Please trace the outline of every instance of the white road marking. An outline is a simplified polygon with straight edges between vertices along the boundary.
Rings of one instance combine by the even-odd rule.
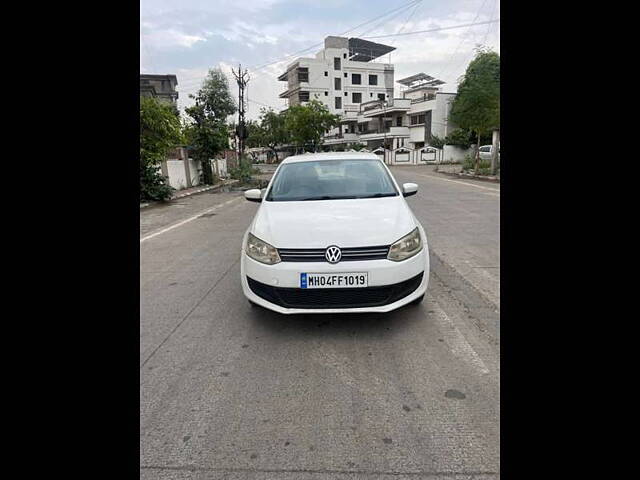
[[[500,196],[500,189],[491,188],[470,183],[461,181],[442,178],[437,176],[429,175],[414,173],[414,175],[436,179],[449,182],[461,184],[477,188],[494,192],[498,192],[497,194],[493,194],[493,196]]]
[[[200,212],[195,215],[177,223],[148,235],[140,239],[140,243],[172,230],[183,225],[192,221],[198,218],[202,215],[216,210],[225,206],[243,199],[243,197],[238,197]]]
[[[432,318],[438,323],[444,339],[454,355],[462,359],[476,368],[482,374],[486,374],[490,371],[460,331],[442,308],[436,304],[434,314]]]

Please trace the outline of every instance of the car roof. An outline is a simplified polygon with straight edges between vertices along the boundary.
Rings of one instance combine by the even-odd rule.
[[[287,157],[281,162],[282,164],[291,163],[295,163],[312,161],[335,160],[378,160],[379,158],[376,154],[365,152],[324,152],[322,153],[308,153]]]

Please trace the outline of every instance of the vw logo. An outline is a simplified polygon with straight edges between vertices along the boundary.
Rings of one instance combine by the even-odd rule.
[[[325,257],[328,262],[332,264],[338,263],[340,261],[342,254],[340,248],[336,246],[331,246],[326,249],[325,253]]]

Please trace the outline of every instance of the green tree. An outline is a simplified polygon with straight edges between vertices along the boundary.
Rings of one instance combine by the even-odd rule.
[[[201,161],[203,168],[204,183],[209,184],[214,183],[214,177],[211,168],[210,160],[228,146],[229,133],[228,132],[227,117],[236,111],[236,107],[230,92],[227,78],[221,70],[218,68],[209,70],[208,74],[196,95],[188,95],[196,101],[194,105],[185,109],[186,114],[191,118],[191,122],[186,129],[187,136],[190,147],[194,153],[194,158]]]
[[[470,144],[473,142],[472,133],[470,130],[460,129],[454,129],[445,137],[444,142],[445,144],[450,145],[457,146],[465,148],[469,148]]]
[[[325,132],[339,124],[339,116],[331,114],[327,107],[321,102],[313,100],[306,105],[295,105],[286,110],[284,117],[284,121],[285,129],[290,133],[292,142],[303,149],[307,147],[311,149],[315,152],[322,143],[323,136]]]
[[[259,124],[252,124],[249,130],[249,135],[248,144],[252,146],[268,147],[275,156],[276,163],[280,162],[279,161],[277,148],[289,142],[290,136],[285,124],[285,114],[278,113],[271,109],[262,108],[259,120]]]
[[[432,135],[428,145],[438,149],[442,149],[445,144],[445,139],[439,137],[435,135]]]
[[[477,48],[475,57],[469,64],[464,75],[458,85],[458,93],[452,103],[452,107],[449,118],[462,129],[472,131],[476,134],[478,147],[475,160],[477,171],[479,167],[479,149],[482,136],[494,129],[499,128],[500,122],[500,58],[498,54],[486,48]]]
[[[184,142],[180,120],[173,107],[159,102],[156,98],[140,97],[140,200],[165,200],[171,196],[172,189],[168,184],[166,177],[162,176],[158,168],[170,150]]]

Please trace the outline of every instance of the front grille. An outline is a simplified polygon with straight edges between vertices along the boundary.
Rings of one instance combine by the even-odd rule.
[[[319,309],[324,308],[356,308],[382,306],[393,303],[407,296],[416,290],[422,281],[423,273],[420,274],[406,281],[391,285],[359,288],[331,289],[308,289],[275,287],[267,285],[247,277],[249,287],[258,296],[274,304],[287,308]]]
[[[341,248],[342,256],[340,262],[347,261],[360,261],[369,260],[386,259],[389,251],[389,246],[374,246],[372,247],[363,247]],[[325,253],[326,248],[318,249],[277,249],[282,262],[326,262]]]

